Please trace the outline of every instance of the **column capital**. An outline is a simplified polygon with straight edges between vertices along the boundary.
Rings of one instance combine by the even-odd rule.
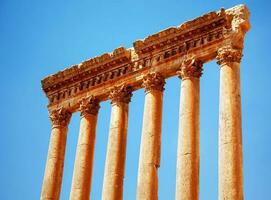
[[[239,63],[241,62],[242,54],[242,49],[235,48],[231,46],[225,46],[219,49],[218,49],[216,58],[219,65],[222,65],[226,63],[238,62]]]
[[[154,72],[155,73],[150,73],[144,76],[143,78],[143,82],[142,84],[145,89],[146,94],[148,92],[149,92],[153,90],[157,90],[162,91],[164,90],[165,80],[163,76],[161,74]]]
[[[203,62],[200,60],[193,58],[185,58],[182,63],[179,71],[177,71],[177,75],[183,80],[190,78],[200,78],[202,74],[203,68]]]
[[[70,121],[70,119],[72,115],[71,113],[62,107],[61,108],[54,110],[50,111],[49,113],[49,117],[51,120],[53,127],[58,126],[64,126],[64,127],[68,125]]]
[[[80,104],[80,108],[81,116],[82,117],[86,115],[97,115],[100,107],[99,102],[99,101],[96,97],[92,96],[88,97],[87,97],[81,100]]]
[[[126,103],[128,104],[131,100],[132,94],[132,90],[130,86],[122,85],[121,86],[117,86],[113,87],[111,91],[110,92],[109,97],[111,100],[111,104],[120,103]]]

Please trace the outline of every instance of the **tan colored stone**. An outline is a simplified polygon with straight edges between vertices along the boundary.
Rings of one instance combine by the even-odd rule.
[[[241,50],[233,49],[230,47],[224,47],[218,51],[218,62],[220,65],[220,88],[219,133],[219,200],[243,200],[243,186],[242,143],[242,135],[241,112],[240,83],[240,62],[242,54]]]
[[[109,136],[108,140],[106,160],[105,167],[104,179],[102,197],[103,200],[122,200],[123,196],[123,183],[125,168],[126,147],[128,120],[128,111],[130,99],[132,94],[130,88],[124,86],[120,87],[117,87],[112,90],[110,94],[110,98],[112,101],[111,115]]]
[[[138,175],[137,200],[158,200],[158,169],[160,165],[161,128],[162,124],[162,115],[163,93],[164,85],[165,81],[158,73],[154,73],[146,76],[145,75],[143,83],[145,90],[145,101],[142,131],[140,153]]]
[[[79,135],[77,148],[75,161],[73,177],[71,189],[70,200],[89,200],[90,198],[91,183],[93,168],[94,151],[96,131],[97,116],[99,108],[98,100],[93,97],[89,97],[91,98],[84,99],[81,103],[80,109],[81,111],[80,132]]]
[[[178,70],[185,56],[192,55],[204,62],[207,62],[214,59],[219,48],[224,45],[225,41],[228,40],[235,46],[242,47],[245,33],[249,28],[249,15],[248,10],[245,5],[240,5],[226,10],[222,9],[215,12],[211,12],[177,26],[166,29],[149,36],[142,40],[135,41],[132,48],[126,49],[122,47],[116,49],[111,53],[105,53],[100,56],[94,57],[65,69],[42,80],[42,87],[49,101],[48,109],[52,110],[60,106],[64,107],[72,112],[78,111],[80,105],[80,101],[91,94],[103,101],[108,99],[108,95],[112,87],[120,85],[124,83],[130,86],[135,90],[142,87],[143,76],[154,71],[160,73],[165,79],[176,75],[176,70]]]
[[[164,79],[175,76],[177,70],[182,80],[182,90],[177,166],[176,199],[197,200],[199,187],[199,79],[202,71],[200,65],[216,58],[221,66],[220,89],[219,144],[219,200],[239,200],[243,199],[242,166],[242,147],[239,67],[245,34],[250,29],[249,18],[249,11],[245,5],[239,5],[226,10],[222,8],[218,11],[208,13],[175,27],[169,28],[149,36],[142,40],[135,41],[132,48],[119,47],[111,53],[106,53],[65,69],[42,80],[42,87],[49,101],[48,109],[51,115],[53,126],[41,197],[41,199],[59,199],[62,177],[68,121],[72,113],[82,109],[82,100],[93,95],[101,101],[112,100],[112,108],[103,189],[103,200],[122,200],[127,130],[128,106],[132,91],[145,87],[146,92],[139,168],[137,196],[138,200],[158,200],[158,181],[157,172],[160,162],[161,119],[163,90]],[[88,199],[90,194],[95,134],[95,129],[97,118],[95,114],[98,107],[88,107],[83,108],[74,173],[70,199]],[[89,112],[90,116],[84,115]]]
[[[41,200],[58,200],[60,195],[62,180],[65,152],[66,146],[66,142],[68,127],[67,127],[70,120],[71,114],[63,109],[59,109],[54,111],[50,113],[50,117],[53,125],[52,128],[50,141],[47,159],[44,177],[41,195]]]
[[[199,134],[200,122],[199,118],[200,102],[200,78],[202,71],[202,62],[194,59],[187,59],[182,63],[181,69],[178,73],[182,80],[181,85],[181,92],[179,125],[178,149],[177,153],[176,188],[176,200],[198,200],[199,196]]]

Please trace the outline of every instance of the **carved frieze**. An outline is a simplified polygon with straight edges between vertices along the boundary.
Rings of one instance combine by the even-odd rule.
[[[121,66],[130,63],[131,51],[124,48],[125,47],[121,47],[116,49],[111,53],[107,53],[97,57],[92,58],[79,64],[66,69],[55,74],[47,77],[42,81],[42,87],[45,92],[50,92],[67,85],[91,76],[95,77],[103,72],[112,70],[113,68]]]
[[[143,40],[139,40],[134,43],[134,48],[137,54],[141,55],[158,50],[162,48],[169,48],[170,46],[174,46],[179,42],[188,44],[187,47],[188,49],[194,45],[190,45],[192,41],[200,36],[205,35],[218,29],[223,30],[227,23],[227,19],[224,8],[217,12],[211,12],[195,19],[187,22],[176,27],[172,27],[152,35],[147,37]],[[209,37],[213,37],[211,34]],[[197,42],[201,42],[199,39]]]
[[[54,126],[64,126],[64,127],[68,125],[70,121],[70,119],[72,114],[70,112],[63,108],[59,108],[59,109],[54,110],[49,113],[49,118],[50,118],[53,125]]]
[[[86,115],[97,115],[100,107],[99,102],[99,101],[96,97],[92,96],[86,98],[85,99],[84,97],[80,103],[80,109],[79,109],[81,113],[81,115],[82,117]]]
[[[155,68],[167,64],[171,65],[176,60],[181,60],[182,57],[188,55],[194,55],[204,62],[210,61],[215,58],[216,51],[219,64],[227,60],[237,61],[240,57],[239,52],[230,53],[220,48],[226,44],[231,46],[235,49],[242,49],[244,35],[249,28],[249,13],[247,8],[243,4],[227,10],[222,9],[216,12],[211,12],[175,27],[172,27],[152,35],[142,40],[135,41],[132,48],[126,49],[122,47],[116,49],[111,53],[107,53],[90,59],[59,72],[42,80],[42,87],[49,100],[49,107],[58,107],[62,106],[62,102],[66,102],[77,97],[81,97],[88,96],[90,91],[96,90],[100,88],[104,92],[103,97],[107,95],[108,91],[103,89],[103,87],[110,87],[121,84],[118,80],[126,79],[135,75],[139,77],[147,71],[157,71]],[[190,67],[183,68],[180,73],[197,76],[201,76],[201,71],[196,71],[195,65],[198,61],[194,61]],[[80,104],[79,100],[76,100],[77,110]],[[159,72],[164,75],[162,68]],[[140,80],[136,84],[139,84],[144,80]],[[172,73],[174,74],[176,67]],[[163,78],[168,78],[167,75]]]
[[[142,85],[145,89],[145,91],[146,93],[152,91],[152,90],[156,90],[163,91],[164,90],[165,80],[159,73],[150,73],[143,77],[143,81]]]
[[[123,84],[124,85],[118,86],[116,86],[112,88],[109,95],[109,99],[111,99],[111,103],[113,104],[124,103],[129,103],[131,100],[132,95],[132,91],[131,87],[127,86]]]

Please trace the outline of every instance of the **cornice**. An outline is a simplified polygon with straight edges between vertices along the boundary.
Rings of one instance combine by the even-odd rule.
[[[73,106],[72,111],[79,109],[80,104],[79,100],[92,94],[98,97],[102,101],[108,99],[110,93],[106,87],[112,88],[123,83],[132,87],[132,90],[142,88],[143,76],[153,71],[159,72],[165,79],[176,74],[176,65],[180,65],[184,57],[191,55],[196,59],[205,62],[215,59],[219,49],[229,45],[233,46],[236,49],[241,49],[243,44],[244,35],[249,29],[249,12],[245,5],[240,5],[226,10],[222,9],[216,12],[211,12],[175,27],[172,27],[149,36],[142,40],[135,41],[132,48],[127,49],[123,47],[117,48],[111,53],[106,53],[65,69],[42,80],[42,87],[49,100],[49,106],[50,110],[65,105],[65,107]]]
[[[182,42],[187,42],[196,36],[202,35],[222,26],[226,26],[227,22],[226,14],[224,9],[219,10],[221,11],[215,12],[210,12],[204,15],[192,20],[186,22],[176,27],[171,27],[149,36],[143,40],[138,40],[134,42],[134,48],[137,54],[142,55],[154,51],[162,47],[168,47],[173,45],[177,42],[184,41]]]
[[[99,73],[99,72],[107,70],[115,67],[121,65],[126,64],[130,62],[131,54],[131,50],[125,49],[124,47],[120,47],[116,49],[111,53],[107,53],[103,54],[100,56],[95,57],[85,61],[77,65],[74,65],[69,68],[64,69],[64,70],[57,73],[49,76],[42,80],[42,87],[45,92],[50,92],[48,91],[53,90],[67,84],[67,83],[76,81],[90,75],[94,75]]]

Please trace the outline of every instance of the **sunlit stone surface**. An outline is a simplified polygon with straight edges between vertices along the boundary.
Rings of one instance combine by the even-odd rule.
[[[121,200],[123,195],[123,182],[125,171],[126,143],[128,122],[128,110],[133,90],[134,91],[145,87],[145,102],[141,143],[139,160],[137,200],[158,200],[158,169],[160,164],[161,127],[162,121],[163,87],[166,79],[178,74],[181,79],[180,123],[177,155],[176,200],[199,200],[199,141],[200,79],[203,64],[215,59],[217,59],[220,69],[219,151],[219,200],[243,200],[243,182],[241,104],[240,89],[240,65],[245,35],[250,27],[248,10],[245,5],[239,5],[232,8],[208,13],[178,26],[169,28],[149,36],[143,40],[134,41],[132,48],[119,47],[112,52],[95,57],[65,69],[42,80],[42,87],[49,101],[48,109],[53,123],[41,195],[41,200],[58,200],[60,195],[67,135],[69,121],[72,113],[81,111],[80,129],[74,169],[70,199],[89,199],[90,197],[97,117],[99,107],[97,103],[111,99],[112,105],[104,178],[102,200]]]

